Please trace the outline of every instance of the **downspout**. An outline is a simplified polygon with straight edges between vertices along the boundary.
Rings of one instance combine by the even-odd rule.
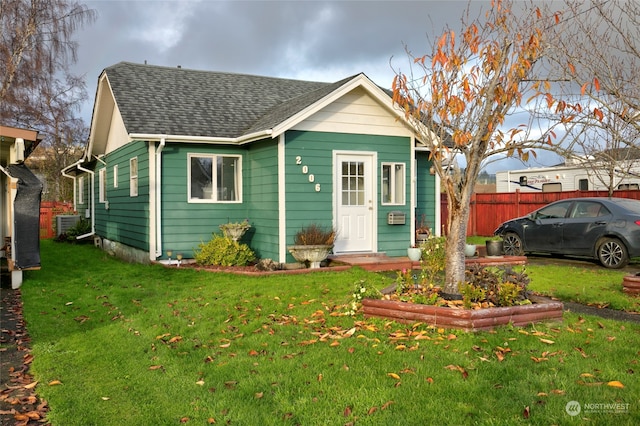
[[[89,237],[95,234],[95,210],[94,189],[95,173],[92,171],[83,167],[78,162],[77,166],[79,170],[88,173],[91,177],[90,193],[91,213],[91,232],[75,237],[78,241],[84,238]]]
[[[66,168],[61,171],[62,176],[73,180],[73,212],[77,211],[76,198],[77,195],[76,190],[76,177],[69,174],[65,172]]]
[[[155,154],[156,155],[155,168],[156,179],[155,186],[155,214],[156,218],[155,220],[156,242],[155,254],[151,260],[154,260],[162,255],[162,232],[161,219],[162,215],[161,200],[161,186],[162,152],[166,143],[166,138],[162,137]]]

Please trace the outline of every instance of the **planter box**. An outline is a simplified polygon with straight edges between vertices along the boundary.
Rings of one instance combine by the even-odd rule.
[[[369,317],[378,317],[405,323],[417,321],[446,328],[456,328],[468,331],[490,330],[498,326],[512,324],[518,326],[523,326],[546,320],[562,320],[563,303],[544,299],[530,305],[491,308],[472,310],[417,304],[387,300],[365,299],[362,302],[364,316]]]
[[[623,278],[623,291],[630,295],[640,295],[640,275],[636,274],[637,275],[628,275]]]

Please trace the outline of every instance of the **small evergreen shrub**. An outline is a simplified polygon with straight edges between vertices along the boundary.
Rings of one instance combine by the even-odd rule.
[[[212,239],[205,243],[203,242],[199,244],[197,249],[194,250],[196,263],[203,265],[234,266],[245,266],[255,260],[255,255],[248,245],[235,241],[230,238],[214,233]]]
[[[66,230],[66,232],[60,234],[56,239],[58,241],[65,242],[76,242],[78,241],[76,237],[87,234],[91,232],[91,222],[86,219],[82,218],[73,226]]]

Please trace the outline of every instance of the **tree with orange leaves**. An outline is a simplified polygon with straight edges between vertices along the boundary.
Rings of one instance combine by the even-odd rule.
[[[448,214],[446,274],[444,292],[458,293],[458,284],[464,282],[465,263],[464,250],[470,202],[479,173],[486,162],[497,156],[516,156],[525,161],[536,154],[534,149],[557,143],[554,130],[568,122],[579,107],[557,99],[552,93],[552,81],[541,79],[547,47],[546,29],[559,23],[559,15],[548,9],[508,1],[494,0],[486,14],[464,24],[460,35],[448,28],[434,44],[432,53],[419,57],[409,54],[412,64],[410,76],[397,72],[393,82],[393,98],[395,103],[416,126],[419,141],[430,150],[433,165],[445,188],[448,204]],[[538,112],[543,113],[545,120],[540,122]],[[413,71],[420,72],[421,76],[414,76]],[[459,161],[465,165],[462,169],[458,165]]]

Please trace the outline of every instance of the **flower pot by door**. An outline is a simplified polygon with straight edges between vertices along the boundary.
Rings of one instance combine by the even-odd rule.
[[[497,241],[488,240],[487,242],[486,240],[486,246],[487,256],[502,256],[503,248],[503,240]]]
[[[320,263],[327,258],[333,247],[333,245],[295,245],[288,247],[288,250],[297,261],[302,263],[309,262],[311,268],[320,268]]]
[[[422,248],[417,248],[411,247],[407,249],[407,254],[410,260],[415,261],[419,261],[421,257],[422,252]]]
[[[471,257],[475,256],[476,252],[476,245],[472,244],[466,244],[465,247],[464,252],[466,257]]]

